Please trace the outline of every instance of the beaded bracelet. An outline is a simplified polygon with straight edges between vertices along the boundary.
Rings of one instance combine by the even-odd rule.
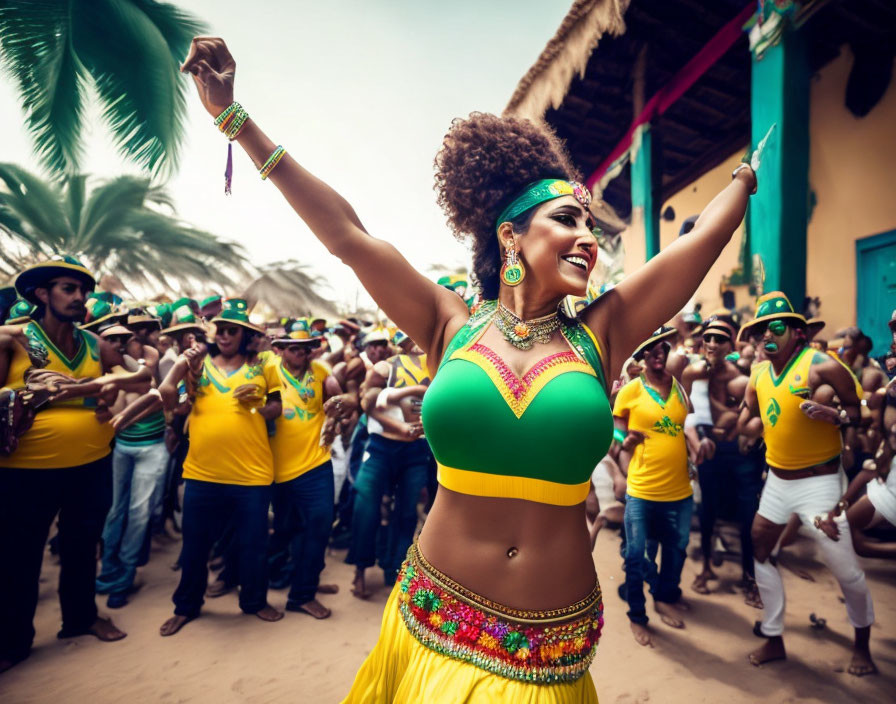
[[[233,102],[214,121],[219,130],[232,141],[237,137],[249,116],[246,110],[237,102]]]
[[[262,180],[266,180],[269,175],[286,153],[286,150],[280,145],[278,145],[266,161],[259,171]]]

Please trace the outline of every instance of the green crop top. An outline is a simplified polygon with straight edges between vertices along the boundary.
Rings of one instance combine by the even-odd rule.
[[[557,505],[573,505],[584,501],[588,493],[592,471],[609,447],[613,430],[613,419],[605,385],[599,347],[591,331],[578,320],[560,327],[571,349],[542,358],[520,379],[493,350],[478,342],[494,316],[496,301],[486,301],[449,343],[438,372],[424,398],[422,416],[425,433],[438,464],[439,484],[461,493],[491,497],[516,498]]]

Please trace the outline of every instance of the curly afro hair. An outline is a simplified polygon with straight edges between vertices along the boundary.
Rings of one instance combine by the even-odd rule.
[[[551,178],[578,180],[580,176],[572,164],[562,142],[549,128],[524,119],[497,116],[485,113],[472,113],[467,119],[455,118],[435,159],[435,187],[438,204],[442,209],[455,236],[462,241],[472,237],[473,277],[487,300],[498,296],[501,253],[495,227],[496,220],[513,196],[529,184],[540,179]],[[531,209],[512,221],[515,231],[525,233],[533,213]]]

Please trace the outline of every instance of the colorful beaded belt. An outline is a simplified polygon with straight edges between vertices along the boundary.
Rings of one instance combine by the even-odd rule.
[[[464,588],[437,570],[424,559],[415,542],[410,549],[399,574],[399,609],[410,633],[423,645],[441,654],[468,662],[491,673],[510,679],[540,684],[575,681],[585,674],[593,660],[603,624],[603,607],[599,585],[584,599],[568,607],[547,611],[527,611],[509,608],[490,601]]]

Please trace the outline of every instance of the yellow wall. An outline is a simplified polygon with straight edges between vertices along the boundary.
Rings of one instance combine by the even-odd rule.
[[[856,118],[844,105],[845,89],[852,62],[852,52],[844,45],[840,56],[812,77],[810,89],[810,188],[818,201],[808,226],[807,243],[807,295],[821,297],[821,315],[827,322],[826,333],[856,323],[856,279],[855,240],[896,229],[896,87],[894,79],[883,98],[865,118]],[[685,218],[699,212],[730,180],[730,175],[743,153],[742,149],[717,167],[671,197],[662,207],[672,206],[675,212],[674,222],[660,221],[661,248],[674,241]],[[728,275],[737,267],[743,229],[741,225],[693,297],[708,312],[721,305],[720,283],[722,275]],[[644,262],[644,224],[638,220],[622,233],[626,249],[625,266],[626,274]],[[743,286],[735,289],[738,308],[752,303]]]
[[[808,227],[807,254],[807,294],[821,297],[821,314],[827,322],[826,334],[856,322],[856,275],[855,240],[896,229],[896,81],[892,81],[886,94],[865,118],[856,118],[844,105],[845,89],[852,62],[851,50],[845,45],[840,56],[812,79],[810,110],[810,189],[815,192],[817,203]],[[866,331],[873,339],[878,331]]]

